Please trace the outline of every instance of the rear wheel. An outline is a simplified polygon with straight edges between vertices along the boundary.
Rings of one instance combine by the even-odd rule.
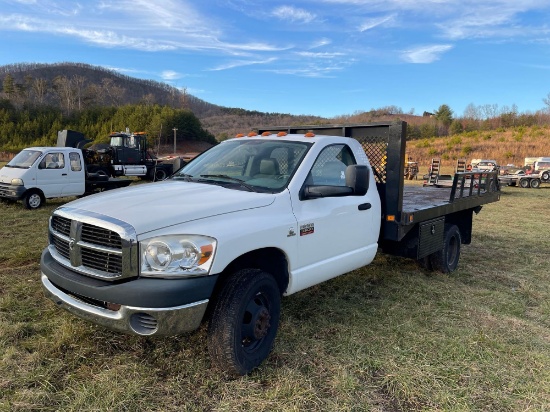
[[[168,176],[165,170],[163,169],[157,169],[154,174],[155,178],[156,181],[160,181],[165,180]]]
[[[23,201],[25,208],[33,210],[39,208],[44,204],[45,200],[41,194],[39,192],[35,191],[30,191],[25,194]]]
[[[540,187],[541,181],[542,180],[536,179],[532,179],[530,183],[530,187],[536,189]]]
[[[524,179],[526,178],[522,179],[521,179],[519,183],[520,187],[524,188],[528,188],[530,185],[529,179]]]
[[[430,261],[434,270],[444,273],[448,273],[452,272],[457,268],[460,256],[461,244],[461,235],[457,226],[446,224],[445,227],[444,242],[443,249],[430,255]]]
[[[208,347],[212,362],[217,367],[228,372],[233,375],[245,375],[261,364],[271,351],[279,323],[281,294],[276,281],[273,276],[266,272],[254,269],[244,269],[235,273],[228,279],[215,304],[208,328]]]

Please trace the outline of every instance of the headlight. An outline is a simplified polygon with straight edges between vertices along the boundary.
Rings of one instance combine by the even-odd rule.
[[[147,277],[173,278],[177,277],[200,276],[208,274],[211,267],[216,247],[216,240],[210,237],[194,235],[172,235],[170,236],[163,236],[145,240],[140,242],[141,275]]]
[[[23,186],[24,184],[22,179],[20,178],[15,178],[11,180],[11,185],[16,186]]]

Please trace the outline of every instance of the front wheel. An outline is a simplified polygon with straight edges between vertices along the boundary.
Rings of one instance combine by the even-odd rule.
[[[444,243],[442,249],[430,255],[430,261],[434,270],[444,273],[448,273],[452,272],[457,268],[460,256],[461,246],[461,236],[460,231],[456,225],[450,225],[445,225]]]
[[[274,277],[268,273],[257,269],[244,269],[235,273],[228,279],[215,304],[208,328],[208,347],[213,365],[236,376],[248,374],[265,360],[271,351],[279,324],[281,292]]]
[[[44,200],[40,193],[39,193],[35,191],[30,191],[24,196],[23,201],[25,208],[33,210],[39,208],[43,205],[44,201]]]

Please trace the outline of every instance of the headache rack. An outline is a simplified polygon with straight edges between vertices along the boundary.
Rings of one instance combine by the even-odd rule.
[[[406,139],[407,124],[403,121],[345,125],[314,125],[282,127],[259,128],[257,133],[285,131],[289,134],[303,134],[310,132],[320,135],[327,135],[349,137],[360,142],[370,162],[382,204],[382,224],[381,239],[399,241],[418,223],[442,217],[449,214],[469,210],[480,211],[481,205],[499,200],[500,189],[496,172],[477,173],[474,177],[473,173],[457,173],[450,188],[420,187],[405,185],[404,172],[405,167]],[[469,180],[471,184],[464,184]]]

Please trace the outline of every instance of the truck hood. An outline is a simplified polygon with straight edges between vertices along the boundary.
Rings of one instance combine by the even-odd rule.
[[[244,210],[268,206],[274,201],[275,197],[272,193],[260,193],[229,189],[216,185],[179,181],[167,181],[158,183],[144,184],[105,192],[80,199],[65,205],[68,207],[108,216],[126,222],[133,226],[138,235],[166,227],[218,215],[232,213]]]
[[[16,168],[8,167],[2,167],[0,170],[0,183],[4,183],[11,184],[12,179],[15,178],[21,178],[29,169]]]

